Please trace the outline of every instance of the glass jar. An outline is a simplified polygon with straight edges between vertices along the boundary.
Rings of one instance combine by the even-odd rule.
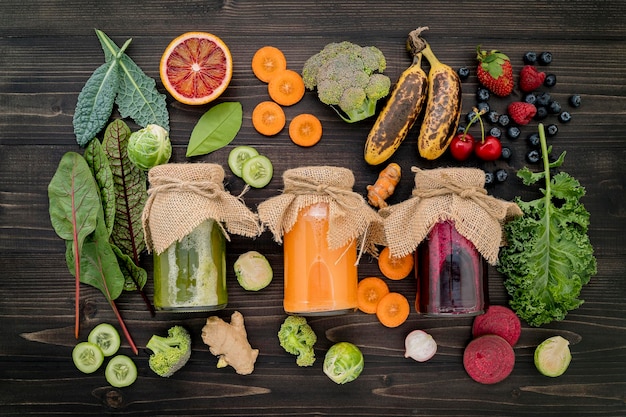
[[[415,254],[417,284],[418,282],[416,306],[419,313],[436,316],[440,315],[471,316],[483,313],[486,307],[487,281],[487,266],[486,262],[473,243],[457,232],[453,221],[443,221],[435,224],[430,231],[426,240],[421,243]]]
[[[204,221],[191,232],[179,241],[173,243],[164,251],[159,254],[154,253],[154,305],[157,310],[180,312],[203,311],[212,311],[224,308],[227,303],[225,237],[217,221],[210,219]]]
[[[357,290],[358,278],[356,262],[357,252],[354,240],[342,247],[330,250],[327,242],[328,224],[328,203],[320,202],[306,207],[299,212],[297,220],[293,228],[284,234],[284,309],[286,313],[304,315],[328,315],[341,314],[356,310],[357,306]]]

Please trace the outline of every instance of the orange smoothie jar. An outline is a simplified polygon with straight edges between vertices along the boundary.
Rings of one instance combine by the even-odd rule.
[[[294,226],[284,236],[284,309],[286,313],[304,315],[332,315],[346,313],[357,309],[357,290],[358,278],[356,262],[357,258],[357,250],[354,240],[341,247],[331,250],[327,242],[327,236],[329,227],[328,216],[328,203],[318,202],[302,209]]]

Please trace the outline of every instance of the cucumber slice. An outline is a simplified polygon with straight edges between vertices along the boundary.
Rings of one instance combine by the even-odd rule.
[[[108,383],[114,387],[127,387],[136,381],[137,377],[137,368],[132,359],[125,355],[118,355],[112,358],[111,358],[106,367],[105,372],[105,376]]]
[[[116,329],[111,324],[105,323],[101,323],[94,328],[90,333],[88,337],[88,341],[100,347],[104,356],[108,357],[114,355],[118,350],[120,346],[121,340],[120,336]]]
[[[249,186],[256,188],[261,188],[267,185],[271,181],[273,174],[273,166],[269,158],[263,155],[257,155],[245,161],[242,167],[242,178]]]
[[[254,147],[248,146],[237,146],[230,151],[228,158],[228,163],[229,167],[234,174],[239,177],[242,177],[242,167],[245,162],[249,159],[260,154]]]
[[[99,369],[104,361],[104,355],[99,346],[90,342],[79,342],[74,348],[72,352],[72,358],[75,365],[81,372],[88,374],[92,373]]]

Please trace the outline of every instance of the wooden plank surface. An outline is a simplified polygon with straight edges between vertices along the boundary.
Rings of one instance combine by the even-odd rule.
[[[4,0],[0,6],[0,323],[0,415],[86,415],[362,416],[626,416],[626,252],[624,242],[626,227],[626,111],[626,9],[622,1],[386,1],[161,1],[145,2],[53,0]],[[245,123],[230,147],[188,161],[184,156],[191,129],[209,106],[194,108],[176,103],[168,96],[174,161],[226,163],[227,152],[238,144],[254,145],[274,162],[276,175],[267,188],[247,192],[244,202],[254,209],[262,201],[281,192],[281,174],[287,169],[305,165],[338,165],[354,171],[358,193],[376,180],[379,169],[363,162],[363,144],[373,120],[351,125],[342,122],[311,93],[286,112],[288,118],[305,111],[318,115],[324,124],[324,137],[317,146],[306,150],[290,143],[285,131],[273,138],[262,137],[253,130],[250,118],[254,105],[267,97],[266,86],[254,78],[249,64],[254,51],[265,44],[282,48],[292,69],[299,71],[305,60],[329,42],[345,40],[379,47],[388,59],[388,74],[394,81],[410,61],[404,48],[407,32],[419,26],[430,26],[426,36],[439,58],[455,68],[466,65],[473,69],[476,45],[506,51],[518,71],[525,51],[552,51],[555,61],[545,70],[557,75],[558,84],[549,91],[563,104],[572,93],[581,94],[583,104],[552,141],[555,152],[568,151],[563,169],[578,179],[588,191],[583,202],[591,214],[590,236],[598,262],[598,273],[581,293],[585,303],[560,322],[536,328],[525,326],[517,347],[514,373],[503,382],[489,387],[472,382],[462,367],[462,350],[471,337],[471,318],[425,318],[412,311],[407,323],[396,329],[384,329],[374,317],[359,313],[309,320],[318,335],[317,361],[312,368],[299,368],[279,345],[275,334],[285,316],[282,306],[282,249],[267,232],[255,240],[235,237],[228,246],[229,265],[244,251],[254,249],[266,254],[277,275],[270,286],[257,294],[243,291],[229,272],[229,305],[218,314],[226,319],[236,309],[245,315],[250,343],[261,350],[253,375],[239,377],[230,368],[216,369],[216,360],[199,338],[207,313],[161,314],[152,319],[137,294],[123,294],[118,304],[141,351],[136,358],[140,379],[131,387],[117,390],[108,386],[101,372],[86,377],[72,365],[74,284],[64,261],[64,243],[53,233],[48,214],[47,186],[63,153],[78,150],[71,123],[77,96],[91,72],[104,61],[94,28],[103,30],[120,45],[132,37],[128,53],[164,93],[158,74],[159,57],[170,40],[187,30],[205,30],[220,36],[230,46],[236,66],[231,85],[220,100],[242,102]],[[145,345],[152,333],[161,333],[174,323],[186,325],[193,333],[194,349],[191,362],[171,379],[159,378],[149,370]],[[361,347],[367,364],[360,379],[344,386],[336,385],[322,373],[322,357],[333,342],[347,339]],[[533,348],[544,338],[558,334],[569,338],[574,359],[566,374],[556,379],[540,376],[532,362]],[[499,198],[534,198],[537,193],[522,186],[513,173],[524,165],[527,146],[523,139],[537,123],[524,128],[518,141],[503,140],[513,151],[512,160],[479,165],[488,169],[507,168],[511,178],[488,191]],[[428,329],[439,343],[439,351],[431,361],[419,364],[403,357],[403,337],[414,328]],[[83,337],[96,323],[117,321],[100,292],[84,286],[81,300]],[[426,168],[456,164],[449,156],[430,163],[417,157],[414,131],[394,157],[407,174],[411,166]],[[493,304],[506,304],[508,299],[499,274],[490,267],[489,294]],[[390,202],[407,200],[413,187],[411,175],[405,175]],[[471,109],[477,85],[474,74],[463,84],[465,113]],[[414,278],[391,283],[394,289],[415,300]],[[375,262],[366,256],[359,267],[359,277],[379,274]],[[229,175],[226,186],[234,195],[243,191],[242,181]],[[502,112],[505,100],[492,100],[491,105]],[[150,256],[145,254],[142,263],[151,274]]]

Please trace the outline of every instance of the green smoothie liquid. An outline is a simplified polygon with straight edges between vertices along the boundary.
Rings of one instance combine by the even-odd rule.
[[[212,220],[207,220],[202,223],[180,241],[173,244],[162,253],[154,255],[154,305],[157,310],[174,311],[212,311],[224,308],[227,303],[225,238],[218,224]]]

